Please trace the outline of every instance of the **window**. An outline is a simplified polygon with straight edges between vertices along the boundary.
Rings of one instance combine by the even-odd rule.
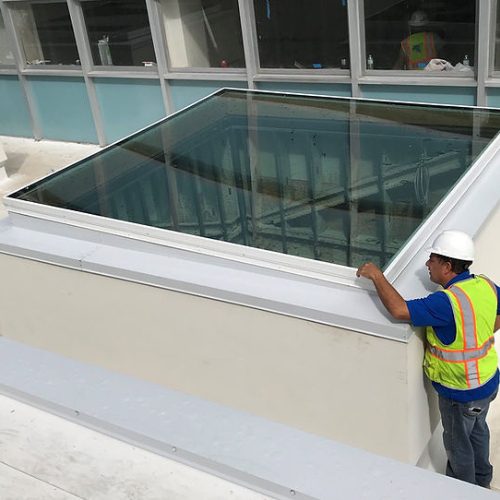
[[[61,2],[17,2],[11,6],[15,26],[20,38],[21,47],[27,65],[80,65],[77,48],[67,5]]]
[[[500,2],[497,2],[496,26],[495,37],[495,41],[493,51],[494,49],[494,70],[499,72],[500,68]]]
[[[13,54],[10,47],[10,42],[7,35],[4,20],[0,11],[0,66],[13,66],[15,63]]]
[[[93,0],[81,2],[94,64],[98,66],[139,66],[150,67],[156,65],[156,59],[154,51],[145,1],[127,0]]]
[[[365,1],[364,4],[367,69],[426,70],[430,73],[444,72],[461,76],[471,76],[475,60],[475,20],[476,8],[475,1],[467,0],[424,0],[382,1]]]
[[[338,68],[347,69],[349,65],[349,51],[347,17],[347,0],[294,0],[293,2],[280,0],[254,0],[260,64],[261,68],[308,68],[312,69],[331,68]]]
[[[237,0],[159,0],[162,8],[164,28],[169,53],[170,67],[175,68],[243,68],[245,64],[239,12]]]

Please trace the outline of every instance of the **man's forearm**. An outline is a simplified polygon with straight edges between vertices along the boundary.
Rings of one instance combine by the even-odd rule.
[[[397,319],[406,320],[410,319],[408,308],[405,301],[399,293],[387,280],[383,274],[372,279],[379,297],[385,307],[392,316]]]
[[[370,279],[374,284],[380,299],[388,311],[394,318],[404,320],[409,320],[410,318],[409,310],[405,301],[393,286],[389,283],[380,269],[374,264],[369,262],[360,266],[356,273],[358,277],[364,277]]]

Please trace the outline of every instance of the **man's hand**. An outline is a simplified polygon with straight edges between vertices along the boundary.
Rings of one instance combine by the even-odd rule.
[[[383,276],[382,272],[378,266],[371,262],[366,263],[361,265],[358,269],[356,273],[357,277],[364,277],[369,279],[373,281],[378,278],[382,275]]]
[[[397,291],[387,280],[379,267],[372,262],[368,262],[361,265],[356,272],[357,276],[369,279],[373,282],[380,299],[388,311],[394,318],[402,320],[409,320],[410,318],[409,310],[405,301]]]

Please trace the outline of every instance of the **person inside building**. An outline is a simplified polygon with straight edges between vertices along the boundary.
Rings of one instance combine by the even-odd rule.
[[[384,306],[394,318],[411,322],[415,327],[426,326],[426,347],[424,359],[424,370],[438,394],[440,412],[444,430],[443,439],[448,458],[446,475],[488,488],[492,478],[493,468],[489,460],[489,431],[486,420],[490,402],[496,397],[499,383],[498,359],[494,344],[494,333],[500,326],[499,288],[485,276],[471,274],[469,268],[474,258],[474,243],[468,235],[460,231],[448,230],[438,235],[430,251],[430,256],[426,263],[431,281],[443,287],[426,297],[412,300],[404,300],[375,264],[368,262],[359,267],[356,274],[372,281]]]
[[[402,40],[400,46],[400,50],[398,59],[394,65],[394,69],[400,69],[413,70],[424,69],[431,60],[439,58],[442,51],[442,39],[431,29],[427,14],[424,11],[418,10],[413,12],[408,22],[409,32],[409,36]]]

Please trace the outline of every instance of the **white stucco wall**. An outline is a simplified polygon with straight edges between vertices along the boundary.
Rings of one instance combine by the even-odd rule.
[[[416,463],[431,434],[428,399],[424,389],[421,367],[422,343],[417,336],[408,343],[367,335],[255,309],[78,271],[16,257],[0,255],[0,334],[8,338],[175,389],[383,455]]]
[[[500,206],[497,206],[496,210],[491,213],[489,217],[482,226],[475,239],[476,255],[472,268],[474,272],[485,274],[491,279],[500,285],[500,260],[498,256],[499,252],[498,247],[499,243],[500,225]]]

